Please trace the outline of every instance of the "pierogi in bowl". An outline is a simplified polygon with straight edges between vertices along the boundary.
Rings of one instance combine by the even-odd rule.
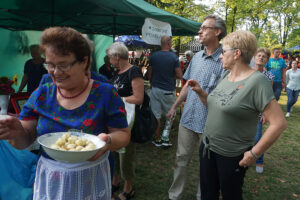
[[[86,161],[96,154],[106,143],[97,136],[85,133],[75,132],[56,132],[54,133],[50,133],[40,136],[37,140],[47,154],[52,158],[61,162],[74,163]]]

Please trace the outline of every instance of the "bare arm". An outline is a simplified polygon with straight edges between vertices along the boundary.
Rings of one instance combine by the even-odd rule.
[[[175,78],[180,79],[182,79],[182,71],[180,67],[176,68],[175,69]]]
[[[153,71],[151,66],[149,65],[147,70],[148,80],[149,80],[151,85],[152,85],[152,75]]]
[[[144,80],[142,78],[138,77],[136,78],[134,78],[131,83],[133,92],[133,95],[126,97],[125,96],[125,101],[132,104],[141,105],[143,103],[144,93]]]
[[[31,145],[37,137],[36,132],[37,120],[23,121],[11,116],[3,120],[0,120],[0,140],[8,140],[8,141],[11,145],[17,149],[24,149]]]
[[[22,79],[18,92],[22,92],[22,91],[26,85],[28,80],[28,75],[26,74],[24,74],[22,78]]]
[[[275,99],[273,99],[266,107],[263,112],[263,116],[266,121],[269,122],[269,126],[264,133],[262,137],[256,145],[252,148],[252,152],[256,155],[259,156],[263,154],[278,138],[286,128],[287,127],[287,123],[282,111],[279,105]],[[250,165],[255,163],[256,158],[249,152],[251,151],[246,151],[243,158],[238,165],[243,166],[250,166]]]
[[[176,110],[177,107],[187,98],[188,90],[188,86],[186,83],[182,88],[179,95],[174,103],[171,108],[167,115],[167,118],[171,117],[172,118],[174,117]]]
[[[96,155],[89,159],[89,161],[93,161],[96,160],[108,150],[113,151],[115,151],[119,149],[128,145],[130,140],[130,132],[129,128],[115,128],[109,127],[108,130],[108,134],[104,133],[99,134],[98,137],[100,137],[102,140],[106,142],[106,145],[98,151]]]
[[[282,87],[285,88],[286,78],[286,71],[285,67],[282,71]]]

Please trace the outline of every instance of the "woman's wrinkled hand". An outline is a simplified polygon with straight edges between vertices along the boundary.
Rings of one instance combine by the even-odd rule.
[[[187,86],[190,86],[192,90],[196,92],[198,95],[202,95],[204,91],[203,90],[200,86],[198,82],[195,80],[188,80],[187,84],[189,85]]]
[[[22,133],[23,128],[21,123],[16,117],[8,116],[7,117],[0,119],[0,140],[11,140],[16,139],[23,134]]]
[[[109,135],[110,134],[102,133],[98,135],[99,138],[105,142],[106,142],[106,145],[99,150],[95,155],[88,160],[89,161],[94,161],[98,159],[108,150],[111,144],[111,139]]]
[[[256,158],[249,152],[251,151],[246,151],[244,154],[244,155],[243,159],[239,162],[239,166],[243,167],[247,167],[252,165],[255,164],[256,160]]]

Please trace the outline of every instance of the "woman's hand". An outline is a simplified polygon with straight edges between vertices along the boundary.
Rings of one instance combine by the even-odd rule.
[[[16,118],[17,117],[8,116],[4,119],[0,119],[0,140],[8,140],[9,143],[13,146],[18,149],[23,149],[27,147],[33,142],[36,137],[35,133],[36,121],[37,120],[25,121],[21,121]]]
[[[106,142],[106,145],[97,152],[93,157],[88,160],[89,161],[94,161],[98,159],[100,157],[110,148],[111,143],[111,139],[110,135],[105,133],[102,133],[97,136],[102,140]]]
[[[37,121],[36,120],[24,121],[20,121],[20,120],[16,118],[11,116],[7,116],[5,119],[0,119],[0,140],[6,140],[14,147],[18,149],[24,149],[27,147],[35,140],[36,136],[36,132],[35,130]]]
[[[198,95],[202,95],[204,91],[203,90],[200,86],[198,82],[195,80],[188,80],[187,84],[189,85],[187,86],[190,86],[192,90],[196,92]]]
[[[252,155],[250,151],[246,151],[244,154],[244,155],[243,159],[239,162],[239,166],[243,167],[247,167],[252,165],[255,164],[256,160],[256,158]]]
[[[21,131],[19,130],[23,130],[23,128],[21,123],[17,118],[10,116],[8,116],[3,119],[0,119],[0,140],[9,140],[17,138],[21,135]]]
[[[207,98],[208,94],[202,89],[197,81],[193,80],[188,80],[188,82],[186,84],[191,87],[192,90],[196,92],[198,96],[204,105],[207,107]]]

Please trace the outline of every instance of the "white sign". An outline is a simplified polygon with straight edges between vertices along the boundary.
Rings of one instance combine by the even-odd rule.
[[[142,28],[142,38],[146,43],[154,45],[160,45],[161,43],[161,37],[164,35],[172,36],[171,27],[172,26],[168,23],[162,22],[154,19],[148,18],[146,18],[144,24]]]

